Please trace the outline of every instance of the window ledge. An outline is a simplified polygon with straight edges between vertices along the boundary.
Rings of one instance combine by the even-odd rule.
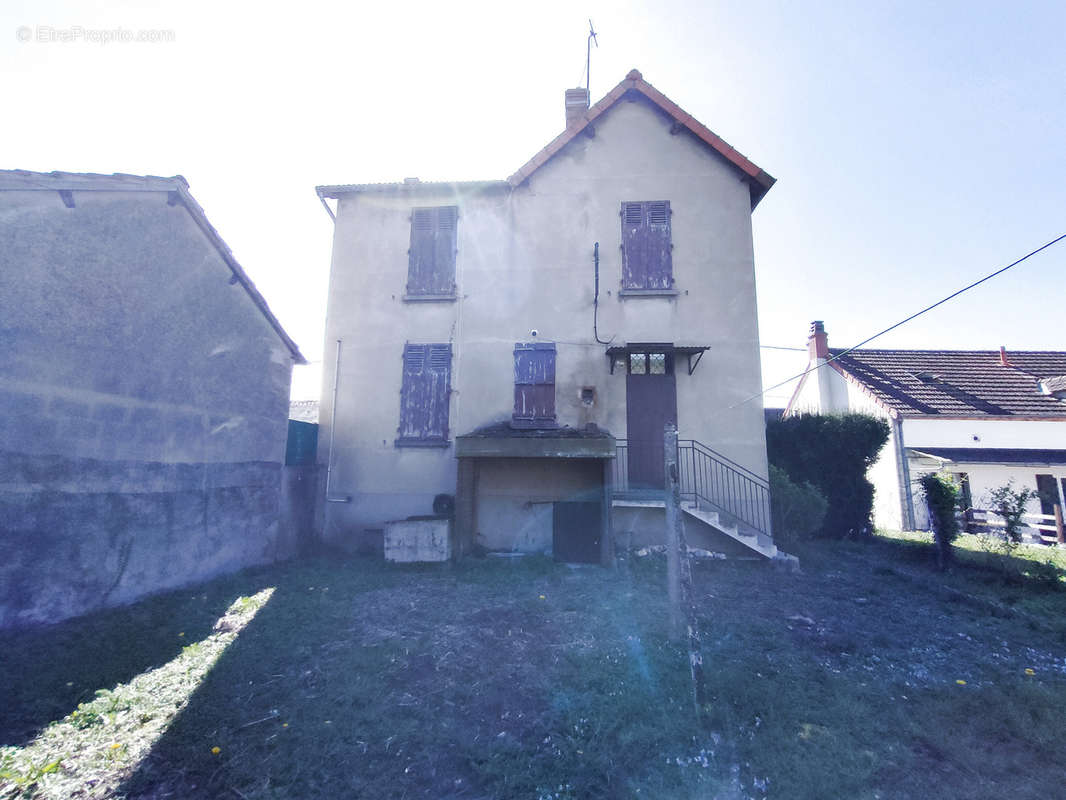
[[[404,294],[402,297],[403,302],[455,302],[457,299],[457,294],[453,292],[446,294]]]
[[[629,289],[621,289],[618,293],[618,298],[649,297],[675,297],[679,295],[678,289],[639,289],[631,288]]]
[[[441,449],[451,447],[451,440],[431,440],[409,439],[397,439],[393,442],[396,448],[436,448]]]

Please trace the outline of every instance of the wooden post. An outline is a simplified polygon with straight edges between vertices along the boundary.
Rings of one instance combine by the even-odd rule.
[[[1064,531],[1064,522],[1062,505],[1056,503],[1053,508],[1056,530],[1056,540],[1059,545],[1066,544],[1066,531]]]
[[[697,620],[697,609],[692,579],[691,566],[684,530],[680,501],[680,476],[678,464],[677,431],[673,423],[667,423],[664,430],[664,471],[666,483],[665,504],[667,523],[667,558],[670,610],[670,635],[672,640],[678,641],[683,617],[687,632],[689,661],[695,711],[698,719],[703,717],[706,701],[706,693],[703,666],[701,637]]]
[[[679,641],[682,628],[680,574],[682,530],[678,460],[677,433],[676,427],[671,423],[664,425],[664,474],[666,484],[664,502],[666,529],[665,534],[669,612],[669,636],[672,641]]]

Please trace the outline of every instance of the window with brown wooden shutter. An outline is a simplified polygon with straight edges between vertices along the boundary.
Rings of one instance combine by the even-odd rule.
[[[445,446],[448,441],[448,425],[452,352],[451,344],[406,344],[403,353],[403,379],[401,393],[400,421],[396,446]]]
[[[455,206],[416,208],[412,210],[408,281],[406,291],[410,298],[431,297],[453,297],[455,293],[455,268],[458,210]]]
[[[546,342],[528,343],[516,343],[514,349],[514,373],[515,379],[513,424],[517,427],[555,427],[555,365],[556,351],[554,343]]]
[[[671,211],[669,201],[633,201],[622,203],[621,213],[623,270],[622,283],[624,289],[641,290],[669,290],[673,288],[671,229]]]

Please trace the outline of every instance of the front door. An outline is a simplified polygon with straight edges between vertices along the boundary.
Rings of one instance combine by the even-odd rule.
[[[649,349],[645,352],[631,352],[627,354],[627,425],[629,489],[635,491],[661,490],[665,487],[663,436],[665,423],[677,424],[676,389],[673,354],[666,350]]]

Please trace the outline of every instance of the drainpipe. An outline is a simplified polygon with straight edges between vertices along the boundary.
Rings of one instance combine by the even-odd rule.
[[[593,254],[594,266],[594,317],[593,324],[595,341],[600,344],[609,344],[614,339],[605,341],[600,339],[598,335],[598,306],[599,284],[599,243],[595,241]]]
[[[337,347],[336,354],[335,370],[333,379],[329,454],[327,464],[326,493],[326,502],[343,503],[351,502],[351,496],[330,497],[332,461],[333,461],[336,424],[335,426],[337,404],[342,340],[338,339],[336,343]]]
[[[893,425],[897,447],[897,470],[900,487],[901,510],[902,514],[901,526],[906,530],[911,531],[915,530],[915,513],[909,466],[904,443],[902,419],[898,417],[893,420]]]

